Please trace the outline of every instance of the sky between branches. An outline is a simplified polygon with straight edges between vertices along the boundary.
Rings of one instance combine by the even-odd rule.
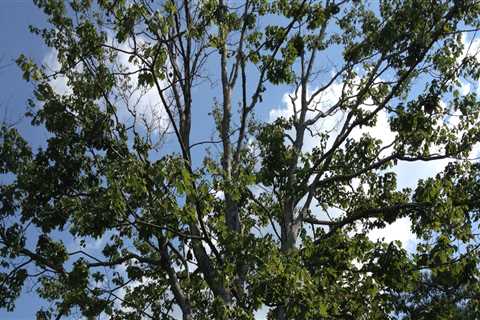
[[[39,146],[48,134],[39,128],[31,128],[28,120],[22,117],[28,98],[32,97],[32,85],[27,83],[22,79],[20,70],[12,63],[22,52],[37,62],[48,64],[53,70],[58,66],[55,51],[44,46],[39,38],[29,33],[28,28],[30,24],[41,26],[45,24],[45,18],[30,0],[3,0],[0,4],[0,41],[3,45],[0,51],[0,65],[6,65],[0,71],[0,120],[17,124],[25,138],[33,144]],[[293,106],[290,97],[292,89],[285,86],[268,88],[264,103],[266,109],[257,112],[258,120],[273,121],[279,117],[287,117],[293,114]],[[401,162],[393,169],[397,174],[399,188],[414,187],[418,180],[435,175],[451,160],[440,160],[426,163],[409,163]],[[370,233],[371,239],[383,239],[388,242],[398,239],[406,249],[414,248],[415,238],[410,231],[410,221],[405,217],[381,230],[375,230]],[[41,301],[34,297],[34,294],[26,292],[19,301],[15,313],[10,313],[0,310],[0,319],[9,320],[32,319]],[[141,110],[150,121],[158,121],[159,126],[165,128],[167,124],[161,105],[157,101],[154,90],[145,92]],[[353,136],[358,138],[365,131],[374,137],[381,138],[386,144],[394,138],[389,128],[387,112],[383,111],[379,115],[376,126],[362,131],[357,130]],[[204,110],[194,110],[193,141],[199,141],[210,136],[215,128],[205,126],[206,123],[212,123],[211,118]],[[318,98],[320,103],[326,107],[338,98],[341,84],[336,84]],[[320,123],[323,128],[335,129],[342,121],[341,113]],[[51,83],[57,92],[69,92],[64,79],[58,78]],[[476,53],[480,48],[480,39],[464,39],[471,53]],[[463,82],[460,91],[463,95],[473,90],[478,91],[478,84]],[[88,247],[93,253],[101,250],[103,242],[99,239]],[[307,137],[304,149],[310,150],[315,144],[315,137]],[[212,95],[207,93],[201,97],[201,103],[212,105]],[[475,157],[480,156],[480,148],[478,144],[470,156]],[[67,245],[74,248],[77,244],[74,239],[69,239]],[[452,117],[449,121],[456,122],[459,118]],[[121,58],[123,64],[127,65],[129,61]],[[314,210],[319,215],[323,215],[319,210]],[[169,147],[167,139],[165,147]]]

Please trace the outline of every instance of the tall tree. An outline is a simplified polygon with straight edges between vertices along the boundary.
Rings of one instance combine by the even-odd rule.
[[[469,157],[480,139],[479,110],[475,92],[460,94],[461,83],[479,81],[480,71],[474,40],[480,25],[480,3],[472,0],[358,1],[268,0],[97,0],[33,0],[48,15],[49,28],[30,27],[55,52],[59,67],[53,70],[22,56],[17,59],[26,79],[35,85],[35,99],[29,102],[28,111],[32,125],[44,127],[50,133],[42,146],[34,150],[15,128],[3,126],[0,135],[0,170],[4,177],[0,189],[0,306],[12,310],[26,280],[34,281],[37,294],[51,305],[38,311],[37,319],[62,319],[78,312],[89,319],[102,315],[114,319],[220,319],[254,319],[256,310],[268,310],[269,319],[433,319],[480,316],[478,219],[480,214],[480,164]],[[450,159],[443,171],[411,188],[398,188],[395,167],[400,162],[426,162]],[[418,240],[416,249],[409,253],[398,243],[370,239],[369,233],[407,217]],[[290,114],[270,122],[253,115],[265,109],[264,99],[280,88],[290,88]],[[191,131],[201,125],[217,131],[212,139],[201,140]],[[387,118],[384,137],[375,136],[370,130]],[[91,250],[92,241],[102,244],[100,250]],[[211,125],[201,113],[210,112]],[[53,84],[64,81],[64,91]]]

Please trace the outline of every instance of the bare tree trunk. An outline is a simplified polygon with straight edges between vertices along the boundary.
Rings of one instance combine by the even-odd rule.
[[[176,18],[177,22],[176,26],[172,31],[172,36],[167,38],[157,35],[164,42],[173,68],[172,73],[173,79],[170,85],[173,93],[178,114],[178,130],[171,110],[167,110],[170,119],[174,127],[182,152],[186,167],[191,171],[192,162],[190,148],[191,118],[192,103],[191,92],[198,62],[204,53],[202,49],[195,48],[192,44],[192,39],[187,37],[183,39],[174,36],[183,32],[181,18],[188,28],[192,22],[192,18],[189,0],[182,0],[183,15],[178,11]],[[193,236],[191,244],[198,266],[213,294],[218,297],[227,305],[231,303],[231,294],[229,289],[225,287],[222,275],[215,267],[211,258],[205,249],[202,238],[208,238],[206,231],[202,226],[204,213],[195,195],[188,195],[186,201],[186,205],[190,205],[197,210],[197,221],[189,224],[190,231]],[[183,312],[183,319],[188,320],[192,319],[192,308],[187,296],[177,283],[171,282],[171,289]],[[164,105],[166,99],[157,81],[156,83],[157,89]],[[172,270],[171,278],[177,276]],[[192,185],[195,189],[195,181]]]
[[[281,250],[287,254],[296,248],[296,242],[298,237],[298,233],[301,226],[301,220],[297,219],[296,214],[296,205],[300,199],[296,191],[298,182],[297,175],[298,164],[304,143],[308,108],[307,89],[312,65],[315,58],[315,50],[313,50],[311,55],[305,64],[305,57],[303,53],[301,55],[301,75],[300,82],[297,86],[296,91],[300,90],[300,109],[299,116],[294,115],[295,122],[294,124],[296,133],[293,148],[294,152],[287,175],[286,193],[286,197],[283,202],[283,214],[281,224]],[[275,311],[276,318],[279,320],[287,320],[287,313],[284,306],[279,306]],[[292,101],[294,104],[296,101]]]
[[[220,26],[220,36],[222,40],[222,47],[220,48],[221,64],[221,76],[223,100],[223,111],[220,132],[223,147],[222,168],[223,166],[225,184],[229,186],[231,185],[232,163],[232,153],[230,139],[230,127],[232,108],[232,99],[231,95],[233,83],[231,83],[228,74],[228,55],[226,42],[228,33],[225,26]],[[226,189],[225,196],[225,220],[228,227],[231,231],[239,232],[241,228],[238,210],[238,204],[234,201],[230,191]],[[220,1],[219,8],[221,15],[226,15],[226,7],[223,1]]]

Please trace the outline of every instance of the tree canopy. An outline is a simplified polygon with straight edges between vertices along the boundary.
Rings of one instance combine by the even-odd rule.
[[[80,315],[88,319],[254,319],[260,310],[272,319],[478,319],[480,315],[479,257],[480,163],[474,159],[480,138],[480,107],[476,92],[480,71],[475,36],[480,27],[480,2],[472,0],[382,0],[378,1],[314,0],[33,0],[49,19],[47,28],[30,27],[55,54],[56,64],[47,66],[22,55],[17,60],[25,79],[35,85],[34,96],[25,109],[32,125],[48,131],[46,140],[35,146],[13,126],[3,125],[0,131],[0,307],[13,310],[26,282],[35,283],[35,292],[48,303],[37,311],[37,319],[62,319]],[[397,166],[406,162],[447,164],[436,174],[408,187],[399,187]],[[372,238],[370,233],[406,218],[417,241],[409,251],[399,242]],[[266,117],[272,101],[280,102],[282,89],[289,109],[274,119]],[[468,83],[474,90],[461,90]]]

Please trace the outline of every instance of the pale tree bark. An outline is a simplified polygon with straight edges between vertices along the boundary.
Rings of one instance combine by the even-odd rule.
[[[205,45],[195,48],[190,37],[177,37],[190,27],[193,17],[189,1],[184,0],[177,5],[184,10],[175,13],[176,28],[172,28],[167,38],[157,33],[158,41],[164,42],[172,68],[171,92],[175,102],[175,110],[178,114],[178,126],[173,114],[174,110],[166,110],[174,128],[178,143],[180,144],[185,165],[189,172],[193,174],[190,146],[192,99],[191,94],[194,81],[205,59]],[[198,266],[214,295],[219,297],[226,304],[231,304],[231,294],[229,289],[224,286],[221,273],[213,266],[213,262],[205,248],[203,242],[207,242],[211,250],[219,257],[215,247],[211,242],[208,232],[203,224],[204,211],[195,195],[188,195],[186,201],[186,205],[194,207],[197,213],[197,221],[189,225],[190,231],[192,235],[191,244]],[[181,287],[172,285],[172,290],[182,310],[184,319],[191,319],[192,311],[188,297],[181,293]],[[163,88],[156,79],[156,86],[163,105],[167,100]],[[195,181],[192,180],[192,189],[196,190]]]
[[[337,103],[326,111],[318,109],[316,114],[311,114],[315,98],[333,85],[336,79],[351,71],[354,66],[349,66],[338,71],[327,84],[308,96],[308,85],[312,81],[317,50],[314,48],[301,53],[299,75],[296,80],[296,91],[294,122],[295,135],[292,143],[293,155],[287,171],[287,177],[282,197],[278,199],[282,209],[279,219],[280,229],[280,248],[283,253],[288,254],[295,250],[299,231],[305,221],[318,226],[327,226],[331,228],[339,228],[356,220],[375,215],[376,210],[355,214],[337,223],[315,219],[306,215],[314,198],[315,191],[324,181],[320,180],[323,171],[327,170],[333,154],[343,143],[351,131],[369,119],[355,119],[353,112],[348,113],[344,124],[330,149],[316,162],[309,177],[314,178],[312,182],[298,179],[299,162],[304,146],[305,136],[318,121],[337,112],[345,100],[355,101],[351,109],[358,108],[368,93],[369,88],[388,66],[382,66],[385,57],[381,57],[364,85],[354,97],[347,97],[342,94]],[[260,100],[266,75],[267,65],[260,72],[249,104],[248,99],[247,81],[243,42],[246,27],[241,28],[239,40],[234,46],[228,43],[229,31],[226,26],[221,25],[218,31],[221,42],[218,50],[220,62],[221,114],[219,130],[222,146],[221,164],[223,171],[223,181],[226,187],[224,209],[225,221],[229,230],[236,233],[243,232],[237,203],[231,191],[240,186],[234,186],[234,178],[240,169],[239,159],[246,137],[248,116]],[[187,172],[193,173],[192,167],[190,134],[192,123],[192,88],[206,56],[205,50],[209,45],[198,45],[193,38],[176,36],[188,29],[194,18],[190,8],[190,2],[185,0],[177,6],[183,9],[175,13],[176,24],[167,35],[156,34],[157,40],[162,43],[168,55],[172,76],[168,78],[168,92],[160,83],[152,66],[151,70],[160,99],[166,109],[180,147]],[[191,237],[190,245],[193,250],[199,269],[212,293],[222,301],[226,307],[234,306],[233,288],[236,294],[242,295],[246,267],[239,262],[235,282],[226,285],[221,268],[222,257],[212,242],[210,231],[205,228],[203,218],[206,214],[195,194],[187,196],[186,204],[196,209],[197,220],[188,226]],[[171,263],[172,259],[167,246],[163,246],[161,253],[164,262],[163,266],[169,277],[170,289],[183,314],[183,319],[193,319],[193,309],[187,293],[183,290]],[[232,127],[233,93],[238,77],[240,81],[240,125],[236,143],[232,144]],[[386,105],[406,78],[399,80],[385,100],[379,103],[379,108],[369,117],[373,116]],[[286,302],[273,310],[276,319],[287,320],[287,318]],[[296,30],[297,20],[293,19],[285,28],[285,39],[291,30]],[[219,6],[220,13],[226,15],[228,8],[224,1],[220,1]],[[319,30],[318,41],[322,41],[328,21],[325,21],[323,27]],[[281,41],[278,46],[272,50],[272,58],[278,53],[282,45]],[[302,185],[307,186],[306,191],[298,192],[297,188]],[[248,0],[244,8],[244,15],[250,10]],[[299,208],[299,203],[304,197],[306,202]],[[192,180],[192,189],[196,191],[197,185]],[[205,244],[209,247],[211,253],[206,253]]]

